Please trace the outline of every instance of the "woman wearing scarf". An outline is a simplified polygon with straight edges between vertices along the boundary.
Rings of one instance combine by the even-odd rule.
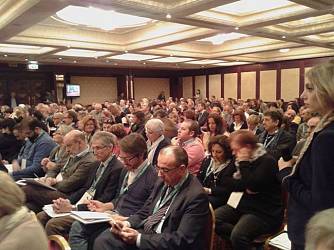
[[[230,194],[230,193],[224,186],[224,178],[229,177],[231,178],[235,170],[234,162],[232,158],[232,153],[231,149],[229,145],[229,140],[227,136],[221,135],[216,136],[212,136],[209,141],[208,148],[210,155],[203,160],[198,177],[206,192],[209,196],[209,200],[212,205],[214,209],[220,206],[225,205]]]
[[[300,250],[304,249],[305,239],[305,227],[309,219],[317,212],[334,207],[334,197],[333,193],[334,187],[334,153],[333,149],[334,141],[334,61],[313,67],[306,75],[307,79],[302,97],[309,112],[318,112],[322,117],[316,128],[307,139],[298,159],[294,165],[292,160],[287,162],[282,159],[279,160],[280,176],[284,185],[289,193],[288,208],[288,234],[291,241],[293,250]]]
[[[25,198],[23,191],[19,188],[8,174],[0,172],[0,245],[0,249],[11,250],[27,250],[31,249],[38,250],[48,250],[48,244],[46,235],[42,227],[37,220],[34,213],[28,211],[28,209],[24,206]]]

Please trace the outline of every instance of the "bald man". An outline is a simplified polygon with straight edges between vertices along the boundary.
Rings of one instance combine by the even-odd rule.
[[[27,206],[36,213],[41,211],[44,205],[52,203],[52,200],[59,198],[59,197],[66,198],[76,191],[82,188],[90,174],[98,165],[92,152],[90,152],[88,146],[85,141],[85,136],[81,131],[73,130],[68,133],[64,138],[64,146],[66,147],[66,151],[70,154],[70,158],[64,165],[59,167],[58,171],[55,171],[53,176],[45,176],[39,180],[57,189],[55,190],[50,190],[40,186],[32,185],[28,185],[23,187],[27,197]]]

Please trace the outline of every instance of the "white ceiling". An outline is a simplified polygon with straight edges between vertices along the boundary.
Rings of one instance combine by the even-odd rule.
[[[179,68],[185,69],[237,65],[304,58],[329,56],[334,55],[334,0],[227,0],[81,0],[1,0],[0,5],[0,61],[23,62],[27,60],[37,60],[42,64],[78,64],[82,65],[120,67]],[[81,25],[73,25],[55,20],[56,13],[70,5],[74,6],[91,7],[149,18],[153,20],[144,25],[130,28],[107,30]],[[287,48],[291,49],[284,53],[278,50]],[[214,44],[209,40],[215,36]],[[170,19],[165,16],[171,14]]]

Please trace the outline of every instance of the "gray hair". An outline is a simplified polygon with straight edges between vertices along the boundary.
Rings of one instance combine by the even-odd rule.
[[[318,249],[319,245],[320,246],[324,247],[320,249],[328,249],[326,250],[334,249],[334,223],[331,222],[334,216],[334,208],[330,209],[324,210],[314,215],[310,220],[307,225],[306,230],[306,241],[305,250],[311,250]]]
[[[64,136],[71,131],[74,130],[73,127],[65,125],[66,124],[61,124],[57,129],[55,132],[56,133],[58,133],[62,135],[63,136]]]
[[[155,118],[151,118],[153,119],[148,120],[145,125],[145,129],[150,129],[154,131],[155,132],[159,132],[161,134],[165,133],[164,132],[165,127],[163,122],[159,119]]]
[[[103,131],[99,131],[95,133],[92,138],[92,142],[96,140],[100,140],[104,146],[110,146],[114,147],[115,145],[115,135],[109,132]]]

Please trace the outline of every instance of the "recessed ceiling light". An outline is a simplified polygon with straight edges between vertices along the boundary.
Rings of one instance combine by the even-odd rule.
[[[147,62],[143,62],[144,66],[146,63]]]
[[[77,63],[77,61],[75,60],[72,62]]]
[[[170,57],[173,57],[175,55],[171,54],[170,53]]]
[[[7,57],[9,55],[5,54],[4,57]]]
[[[88,27],[92,27],[102,29],[107,31],[112,30],[117,28],[121,28],[134,27],[144,25],[151,22],[152,19],[131,15],[121,13],[111,10],[105,10],[93,7],[86,7],[69,5],[63,9],[57,12],[53,18],[61,22],[66,22],[67,24],[78,25],[84,25]]]
[[[128,50],[123,51],[126,53],[128,53]]]
[[[62,60],[62,58],[60,57],[57,59]]]
[[[26,61],[28,61],[28,58],[23,59]]]
[[[114,65],[118,65],[118,63],[114,63]]]
[[[287,37],[283,35],[282,38],[285,39]]]
[[[235,27],[235,30],[239,30],[239,27]]]
[[[68,48],[71,48],[71,46],[69,45],[65,46]]]
[[[168,13],[166,16],[167,19],[171,19],[172,15],[171,17],[171,14]]]
[[[286,49],[280,49],[279,52],[284,53],[289,52],[291,50],[288,48],[284,48]]]

